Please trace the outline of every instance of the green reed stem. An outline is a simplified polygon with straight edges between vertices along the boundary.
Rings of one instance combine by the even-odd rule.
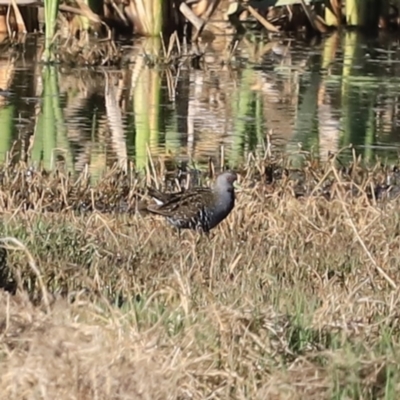
[[[57,17],[59,9],[59,0],[44,0],[45,27],[45,50],[42,58],[44,62],[49,62],[54,60],[54,55],[52,52],[53,40],[56,31]]]

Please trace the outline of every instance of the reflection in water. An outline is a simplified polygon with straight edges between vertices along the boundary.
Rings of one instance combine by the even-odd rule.
[[[116,162],[125,170],[131,164],[139,168],[145,168],[150,157],[201,164],[212,158],[219,165],[228,163],[233,167],[244,160],[249,153],[262,155],[271,143],[271,150],[290,154],[296,161],[299,148],[310,150],[323,159],[343,146],[353,143],[368,161],[376,155],[396,157],[396,146],[400,142],[398,122],[398,96],[400,81],[396,79],[399,54],[393,43],[376,41],[363,43],[357,33],[349,32],[341,36],[336,33],[314,47],[289,41],[273,42],[265,44],[243,40],[227,64],[222,53],[210,47],[199,68],[190,68],[185,64],[173,68],[148,67],[139,47],[130,49],[129,62],[120,70],[99,69],[93,70],[39,66],[34,45],[24,60],[6,53],[0,54],[0,157],[3,162],[7,156],[42,164],[46,168],[53,168],[58,161],[64,161],[71,173],[87,169],[95,175]]]

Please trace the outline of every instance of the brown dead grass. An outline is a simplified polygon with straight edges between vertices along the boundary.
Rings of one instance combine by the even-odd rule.
[[[2,398],[30,398],[125,399],[131,398],[146,399],[159,399],[176,398],[177,390],[176,381],[183,376],[182,367],[172,365],[172,354],[157,347],[157,332],[146,332],[139,334],[133,329],[123,327],[123,320],[109,320],[90,304],[70,305],[65,301],[59,300],[54,304],[51,314],[47,315],[34,307],[22,296],[13,298],[2,292],[1,298],[2,304],[7,305],[1,311],[1,322],[6,324],[2,330],[2,343],[3,361],[1,365]]]
[[[381,180],[378,171],[365,175],[353,173],[353,180],[363,189],[358,196],[350,196],[343,188],[345,178],[336,169],[327,174],[328,185],[317,179],[310,187],[331,187],[330,197],[317,189],[315,195],[296,198],[293,181],[284,177],[267,185],[252,168],[242,172],[236,207],[227,220],[215,229],[211,240],[186,231],[181,242],[163,220],[132,213],[75,213],[72,207],[60,207],[57,212],[47,212],[44,199],[23,212],[8,178],[3,180],[2,207],[4,226],[0,227],[2,236],[15,237],[25,246],[41,273],[45,288],[51,299],[49,313],[41,300],[43,291],[23,251],[8,249],[8,262],[20,287],[15,296],[0,291],[0,381],[3,399],[227,399],[315,399],[376,398],[395,399],[400,392],[397,356],[399,350],[399,292],[400,222],[396,201],[373,203],[364,190],[374,179]],[[40,190],[52,181],[61,193],[69,193],[65,180],[53,181],[49,176],[33,180]],[[144,182],[131,180],[125,196],[134,199]],[[108,196],[104,179],[93,196]],[[323,177],[329,166],[313,175],[308,169],[309,176]],[[309,177],[302,191],[309,192]]]

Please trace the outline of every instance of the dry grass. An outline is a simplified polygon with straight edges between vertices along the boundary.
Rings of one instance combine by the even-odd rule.
[[[26,251],[8,249],[8,264],[19,287],[15,295],[0,291],[0,381],[3,399],[353,399],[397,399],[400,392],[398,359],[399,339],[400,221],[397,201],[375,202],[365,192],[372,182],[381,180],[382,169],[363,174],[355,167],[350,173],[360,190],[357,196],[349,196],[342,181],[351,182],[350,177],[325,165],[321,170],[306,169],[305,174],[312,185],[302,184],[304,191],[314,195],[296,198],[293,182],[284,177],[267,185],[252,166],[242,172],[236,208],[226,221],[214,230],[211,240],[186,231],[181,242],[163,220],[133,213],[75,213],[71,204],[80,197],[69,187],[75,184],[60,177],[33,175],[28,183],[23,173],[13,190],[12,183],[19,171],[3,175],[1,202],[4,223],[0,228],[1,237],[14,237],[24,245]],[[126,177],[125,197],[133,209],[142,181]],[[47,186],[64,199],[57,213],[46,211]],[[110,176],[93,189],[93,199],[115,191]],[[44,288],[51,299],[49,310],[42,302]],[[38,196],[24,212],[22,206],[30,197]],[[33,268],[40,269],[44,287],[40,283]],[[331,187],[329,197],[323,190]]]

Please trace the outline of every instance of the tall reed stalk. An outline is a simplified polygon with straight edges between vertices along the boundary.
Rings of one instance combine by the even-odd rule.
[[[137,12],[138,17],[145,33],[150,36],[158,36],[162,33],[163,15],[163,8],[164,2],[169,0],[135,0],[134,4],[135,4]]]
[[[42,58],[44,62],[48,62],[53,61],[54,55],[52,51],[53,39],[55,35],[57,22],[57,17],[59,9],[59,0],[44,0],[45,24],[45,49]]]

